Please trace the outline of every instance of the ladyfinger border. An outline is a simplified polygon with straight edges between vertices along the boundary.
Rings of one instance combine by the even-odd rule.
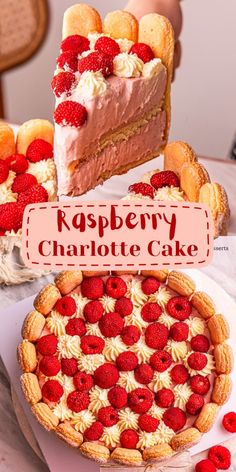
[[[211,398],[211,402],[204,405],[193,426],[175,435],[170,444],[146,448],[142,453],[138,450],[129,450],[118,446],[111,452],[106,446],[91,442],[83,442],[83,435],[77,432],[67,424],[59,421],[47,404],[43,402],[38,378],[34,373],[37,366],[37,360],[35,344],[40,336],[45,323],[45,318],[58,299],[67,294],[81,284],[84,277],[131,274],[135,271],[65,271],[55,275],[54,284],[50,284],[43,288],[36,298],[35,306],[37,310],[30,312],[27,316],[22,329],[23,340],[18,347],[18,358],[23,373],[21,377],[21,386],[26,399],[31,406],[32,411],[42,426],[49,431],[54,431],[57,436],[72,447],[77,448],[83,455],[100,463],[106,463],[111,460],[116,463],[129,466],[137,466],[147,462],[158,462],[169,458],[176,453],[190,447],[200,441],[202,434],[210,430],[214,423],[221,405],[227,401],[230,395],[232,382],[229,375],[233,367],[233,356],[231,348],[225,341],[229,336],[228,324],[222,315],[216,315],[213,300],[204,292],[198,292],[194,281],[185,272],[161,270],[153,271],[140,271],[140,275],[154,277],[181,296],[185,296],[192,302],[193,306],[207,323],[212,341],[216,366],[216,373]],[[53,299],[53,306],[50,300],[50,292]]]

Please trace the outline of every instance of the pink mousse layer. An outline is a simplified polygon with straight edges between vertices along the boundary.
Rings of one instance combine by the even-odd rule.
[[[122,141],[106,148],[98,155],[93,157],[87,161],[83,162],[77,167],[75,172],[71,175],[63,169],[63,179],[58,178],[58,195],[65,195],[70,194],[75,195],[80,195],[99,184],[103,182],[102,174],[105,172],[111,175],[115,174],[116,170],[122,166],[126,166],[130,164],[141,160],[150,154],[158,151],[160,147],[164,144],[164,134],[166,123],[166,113],[163,111],[154,117],[133,136],[126,141]]]

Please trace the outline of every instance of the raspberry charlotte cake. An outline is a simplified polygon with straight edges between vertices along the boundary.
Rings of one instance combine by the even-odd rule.
[[[63,26],[63,37],[55,75],[52,81],[52,87],[56,98],[55,123],[55,142],[58,179],[58,195],[81,195],[115,174],[121,174],[138,165],[159,155],[167,141],[170,122],[170,89],[172,73],[174,42],[172,28],[168,20],[156,14],[145,15],[139,23],[131,13],[123,11],[115,11],[106,16],[103,27],[99,13],[88,5],[78,4],[65,11]]]
[[[53,431],[62,439],[88,457],[103,463],[110,461],[131,465],[138,465],[144,462],[161,460],[200,441],[203,434],[213,426],[220,406],[227,401],[231,390],[232,351],[226,341],[229,336],[229,328],[222,314],[216,314],[213,300],[205,293],[196,291],[194,280],[180,272],[154,271],[139,274],[119,272],[111,275],[103,272],[94,273],[75,271],[65,271],[56,276],[55,283],[46,286],[34,300],[34,311],[28,314],[22,329],[23,342],[18,347],[19,362],[24,373],[21,377],[22,389],[34,415],[47,430]]]
[[[188,144],[181,141],[177,141],[167,145],[164,151],[164,172],[157,169],[147,173],[142,177],[140,181],[133,184],[129,187],[128,194],[124,199],[130,200],[143,199],[151,199],[157,201],[182,201],[198,202],[206,204],[211,209],[214,225],[215,238],[221,235],[227,235],[230,215],[230,212],[227,195],[223,187],[218,183],[212,183],[208,173],[202,164],[199,163],[196,154]]]

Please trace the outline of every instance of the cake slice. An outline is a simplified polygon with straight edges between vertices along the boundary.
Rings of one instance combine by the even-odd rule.
[[[65,13],[63,25],[63,38],[60,54],[57,60],[57,70],[52,82],[52,87],[56,97],[55,124],[55,155],[58,178],[58,194],[76,196],[84,193],[115,174],[121,174],[138,165],[159,155],[167,141],[170,122],[170,89],[172,74],[174,42],[172,28],[168,20],[156,14],[151,14],[143,17],[139,24],[129,12],[119,11],[109,13],[105,18],[102,33],[102,24],[99,14],[92,8],[82,3],[68,9]]]

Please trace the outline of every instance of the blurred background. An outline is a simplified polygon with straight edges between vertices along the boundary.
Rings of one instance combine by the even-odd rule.
[[[184,23],[181,39],[183,51],[181,66],[177,71],[176,77],[172,91],[172,125],[170,139],[182,139],[188,141],[196,150],[200,154],[223,158],[228,157],[236,129],[236,26],[235,22],[236,14],[236,0],[185,0],[182,4]],[[14,123],[20,123],[31,118],[45,118],[52,119],[54,101],[50,87],[50,83],[55,66],[55,60],[58,54],[61,35],[62,18],[65,9],[73,4],[73,0],[49,0],[50,18],[47,37],[40,51],[28,62],[3,74],[2,81],[5,111],[5,118]],[[90,4],[99,10],[103,16],[110,10],[124,7],[127,0],[88,0]],[[0,29],[4,22],[2,7],[13,0],[0,0]],[[25,7],[28,0],[24,0]]]

